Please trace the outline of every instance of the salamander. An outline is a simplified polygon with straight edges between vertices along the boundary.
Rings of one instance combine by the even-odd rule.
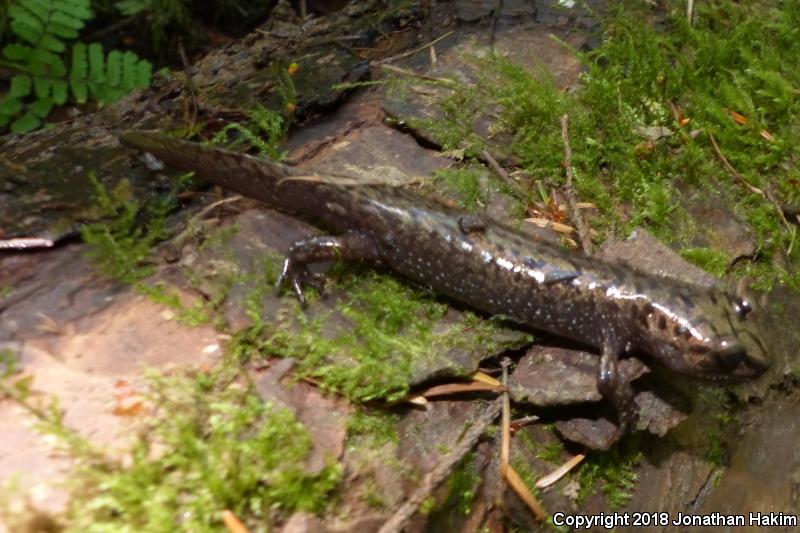
[[[632,386],[617,373],[619,356],[642,352],[677,373],[710,380],[757,378],[768,367],[769,358],[752,321],[747,319],[752,304],[719,288],[704,288],[667,278],[644,274],[624,265],[595,259],[528,235],[480,214],[467,212],[396,186],[317,174],[272,161],[147,132],[133,131],[120,134],[121,144],[151,154],[173,168],[192,171],[216,185],[262,201],[278,209],[313,217],[333,233],[296,242],[289,249],[278,284],[290,286],[303,305],[305,285],[319,285],[322,279],[307,268],[310,263],[335,259],[376,261],[433,290],[488,314],[501,315],[522,325],[595,347],[600,355],[598,391],[614,405],[622,433],[636,420]]]

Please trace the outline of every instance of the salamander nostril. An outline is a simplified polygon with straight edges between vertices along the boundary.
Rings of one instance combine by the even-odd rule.
[[[728,369],[734,369],[743,362],[746,356],[746,351],[743,345],[737,341],[723,340],[720,341],[717,351],[718,359],[723,366]]]
[[[748,300],[741,298],[737,298],[734,303],[734,308],[736,312],[740,319],[745,319],[752,310],[752,306]]]

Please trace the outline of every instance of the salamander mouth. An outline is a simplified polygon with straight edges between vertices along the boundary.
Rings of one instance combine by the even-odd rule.
[[[703,379],[718,382],[736,382],[755,378],[764,373],[768,367],[765,353],[759,339],[748,332],[739,332],[746,333],[752,337],[752,343],[742,341],[741,335],[725,337],[718,340],[715,348],[710,350],[696,361],[696,367]]]

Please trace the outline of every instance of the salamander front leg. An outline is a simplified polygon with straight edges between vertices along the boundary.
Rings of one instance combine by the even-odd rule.
[[[618,437],[622,435],[635,426],[638,415],[634,400],[634,391],[630,384],[621,377],[618,371],[618,355],[620,351],[615,343],[605,342],[601,358],[598,379],[598,388],[600,393],[611,402],[616,411],[618,420]]]
[[[348,233],[341,236],[321,236],[295,242],[290,248],[284,263],[282,271],[276,283],[278,289],[289,283],[302,307],[306,307],[306,301],[303,290],[304,286],[310,285],[321,291],[324,285],[324,276],[310,271],[307,266],[312,263],[340,259],[369,259],[374,260],[379,258],[378,249],[373,241],[360,233]]]

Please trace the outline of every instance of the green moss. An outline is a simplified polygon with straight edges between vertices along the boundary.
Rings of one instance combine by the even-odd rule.
[[[537,480],[541,477],[542,473],[537,471],[535,466],[531,459],[537,455],[539,445],[533,437],[531,432],[524,428],[515,434],[512,445],[522,453],[517,453],[513,448],[510,464],[519,475],[530,492],[535,496],[539,495],[536,486]]]
[[[399,442],[399,436],[397,432],[396,426],[400,419],[399,415],[383,411],[362,407],[357,409],[355,413],[348,418],[347,427],[348,439],[352,440],[357,437],[366,438],[372,447],[377,447],[389,442]]]
[[[434,509],[436,505],[436,498],[433,496],[429,496],[423,500],[420,504],[418,512],[422,515],[425,516],[429,515]]]
[[[290,115],[278,113],[265,108],[259,105],[249,113],[249,120],[247,124],[233,123],[227,125],[215,135],[212,141],[218,144],[224,144],[228,147],[233,147],[228,142],[230,132],[236,132],[240,138],[237,143],[245,141],[256,147],[261,155],[279,161],[286,157],[286,152],[279,149],[280,145],[284,140],[291,122]],[[293,88],[290,77],[286,76],[287,82]]]
[[[381,509],[386,507],[386,501],[384,497],[381,493],[381,489],[377,481],[373,480],[369,480],[365,482],[360,495],[360,499],[370,506],[376,509]]]
[[[106,218],[105,221],[85,225],[81,231],[84,241],[90,246],[89,255],[106,275],[127,283],[133,283],[151,274],[154,270],[147,262],[155,244],[167,237],[166,216],[173,206],[172,200],[168,197],[163,199],[155,199],[144,208],[149,220],[146,229],[137,219],[143,207],[133,198],[129,182],[124,179],[119,181],[114,190],[109,192],[90,172],[89,179],[94,186],[95,204],[86,211],[91,218]]]
[[[586,69],[576,90],[565,94],[542,68],[531,72],[502,58],[469,58],[477,81],[467,84],[442,84],[441,119],[435,124],[419,122],[448,149],[463,149],[468,157],[484,147],[509,153],[532,179],[563,180],[560,116],[569,113],[572,162],[579,199],[596,203],[600,214],[590,222],[601,238],[610,232],[624,235],[637,226],[644,226],[677,248],[691,246],[693,232],[704,230],[704,220],[694,220],[683,206],[687,198],[701,196],[710,186],[733,200],[727,208],[742,215],[758,237],[759,254],[753,263],[733,273],[755,277],[757,286],[766,289],[779,282],[800,289],[799,249],[795,227],[786,227],[771,199],[751,191],[720,162],[708,136],[713,134],[731,165],[753,186],[770,189],[779,202],[791,204],[798,202],[798,171],[794,162],[800,153],[800,100],[796,89],[800,84],[800,39],[796,39],[800,20],[800,7],[772,0],[741,3],[727,1],[697,5],[693,27],[686,23],[684,8],[678,3],[669,4],[659,30],[653,22],[654,9],[646,3],[630,1],[617,3],[605,19],[604,41],[598,49],[579,55]],[[722,273],[721,258],[689,248],[684,254],[717,274]],[[475,126],[480,121],[483,129],[513,137],[511,144],[492,146],[489,139],[476,139]],[[473,181],[469,182],[471,204],[478,196]],[[688,122],[678,123],[672,109],[679,110]],[[732,112],[746,116],[746,124],[737,123]],[[787,255],[788,265],[779,259]]]
[[[556,441],[552,443],[545,446],[536,456],[543,461],[556,464],[560,461],[565,450],[561,442]]]
[[[468,515],[471,511],[477,488],[481,484],[481,479],[475,465],[475,453],[469,453],[462,460],[458,466],[447,480],[447,486],[449,493],[449,502],[445,505],[454,507],[457,511],[464,515]]]
[[[448,311],[448,305],[437,301],[428,293],[416,290],[394,278],[372,272],[363,272],[356,276],[351,273],[338,283],[345,296],[331,309],[323,311],[310,300],[308,313],[301,310],[290,295],[286,295],[286,304],[276,320],[264,321],[261,316],[261,302],[266,285],[247,297],[246,312],[255,324],[246,331],[239,334],[230,345],[230,351],[237,358],[244,359],[259,355],[289,357],[297,360],[296,377],[313,379],[324,388],[341,394],[354,401],[363,402],[377,399],[393,402],[406,396],[414,367],[435,356],[453,349],[480,349],[490,353],[511,345],[519,345],[497,334],[503,328],[498,321],[481,319],[470,313],[464,313],[454,325],[444,329],[436,326]]]
[[[477,492],[482,480],[476,468],[475,461],[476,457],[475,453],[468,453],[459,463],[447,479],[442,489],[437,491],[438,499],[434,499],[427,512],[429,519],[428,523],[432,525],[435,530],[448,531],[455,531],[460,530],[465,516],[470,514]]]
[[[196,299],[192,304],[188,306],[182,303],[180,296],[176,291],[170,289],[167,284],[160,282],[153,285],[148,285],[141,283],[136,284],[137,291],[147,296],[153,301],[170,308],[176,311],[178,321],[189,326],[197,326],[211,323],[214,317],[214,304],[201,298]]]
[[[0,380],[4,379],[16,373],[18,364],[18,356],[13,350],[7,349],[0,349]]]
[[[686,248],[681,251],[681,256],[689,262],[702,268],[715,276],[722,277],[725,273],[730,262],[729,256],[723,252],[709,248]]]
[[[230,509],[253,531],[266,531],[296,510],[319,512],[330,503],[329,493],[338,485],[341,473],[340,465],[331,463],[315,474],[306,471],[304,461],[311,449],[311,441],[307,431],[288,410],[263,401],[237,376],[223,370],[209,373],[201,372],[172,376],[150,373],[147,400],[152,408],[124,460],[108,457],[64,425],[57,403],[46,409],[32,407],[44,430],[66,445],[77,466],[70,479],[71,497],[69,508],[62,518],[65,531],[218,531],[223,527],[220,516],[222,509]],[[20,395],[17,401],[30,405]]]
[[[486,141],[474,132],[476,117],[485,109],[485,99],[478,88],[453,82],[447,83],[429,80],[424,81],[414,80],[415,84],[419,83],[432,86],[436,90],[442,90],[444,95],[437,103],[439,113],[435,119],[407,118],[403,120],[412,129],[423,129],[429,132],[445,150],[460,150],[468,157],[474,157],[486,147]],[[402,87],[396,85],[391,88],[396,91],[403,91]]]
[[[337,325],[336,331],[323,333],[323,326],[335,317],[332,310],[312,320],[303,312],[287,313],[277,321],[263,326],[259,350],[263,353],[295,358],[298,362],[298,375],[320,380],[325,388],[338,392],[355,401],[367,401],[379,398],[394,401],[406,395],[411,373],[411,360],[426,356],[434,343],[433,322],[444,314],[446,307],[390,278],[371,274],[347,283],[348,296],[335,310],[349,325]]]
[[[480,206],[485,206],[488,199],[488,195],[481,183],[481,177],[484,172],[482,169],[474,167],[468,167],[464,168],[451,168],[438,170],[433,174],[437,184],[442,184],[444,187],[453,191],[460,197],[459,202],[460,206],[470,210],[475,210]]]
[[[638,476],[635,471],[635,467],[641,459],[642,440],[634,435],[626,438],[606,451],[590,453],[581,465],[578,474],[580,488],[578,500],[583,502],[587,496],[599,486],[607,498],[608,504],[611,509],[617,509],[625,506],[631,497]]]

